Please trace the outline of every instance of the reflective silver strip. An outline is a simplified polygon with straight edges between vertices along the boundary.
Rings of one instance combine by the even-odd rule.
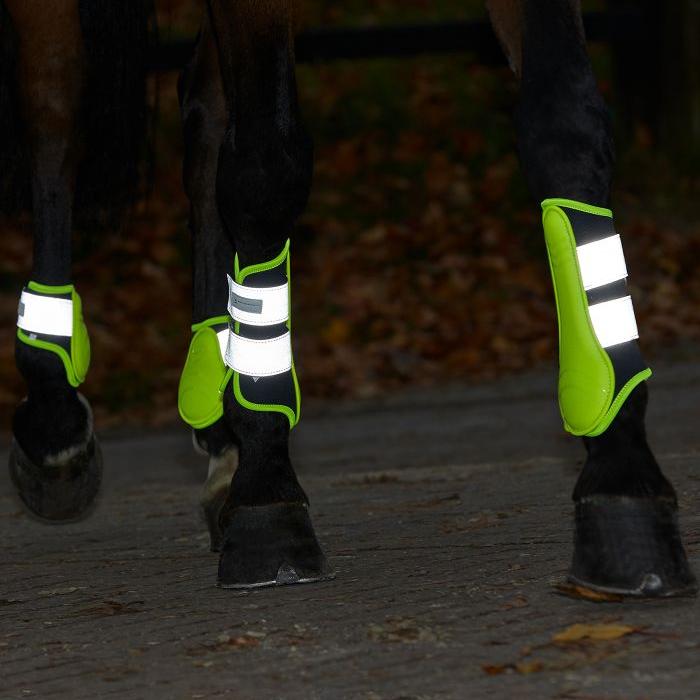
[[[226,364],[226,352],[228,344],[229,335],[230,331],[228,327],[216,333],[220,349],[222,359]]]
[[[623,279],[627,277],[627,270],[620,236],[617,234],[603,239],[579,246],[576,249],[583,285],[586,291]]]
[[[635,339],[639,337],[631,296],[627,296],[589,306],[589,312],[592,324],[600,345],[605,348]]]
[[[255,287],[238,284],[228,275],[229,295],[228,311],[233,319],[245,324],[259,326],[275,325],[287,321],[289,317],[289,288],[287,283],[274,287]]]
[[[290,370],[292,365],[291,337],[289,331],[275,338],[262,340],[246,338],[232,332],[229,334],[228,343],[225,355],[225,363],[235,371],[241,374],[256,377],[272,376]]]
[[[40,295],[24,290],[21,295],[18,310],[17,326],[26,332],[58,336],[71,337],[73,326],[73,303],[71,299],[66,299]]]

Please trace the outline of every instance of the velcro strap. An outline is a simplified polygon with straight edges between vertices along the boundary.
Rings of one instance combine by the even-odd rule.
[[[601,346],[606,348],[635,339],[639,337],[632,301],[630,295],[589,306],[589,313],[594,330]]]
[[[73,333],[73,301],[69,299],[40,295],[24,290],[21,294],[18,310],[17,327],[27,332],[57,336],[71,337]]]
[[[586,291],[623,279],[627,277],[627,271],[620,235],[614,235],[593,242],[578,246],[576,249],[583,285]]]
[[[289,371],[292,366],[291,340],[289,332],[271,339],[253,339],[244,337],[231,332],[228,339],[228,344],[225,356],[225,361],[228,366],[240,374],[255,377],[262,377],[276,375]]]
[[[264,326],[280,324],[288,320],[289,316],[289,291],[287,283],[273,287],[253,287],[239,284],[228,275],[229,293],[228,310],[233,319],[247,325]]]

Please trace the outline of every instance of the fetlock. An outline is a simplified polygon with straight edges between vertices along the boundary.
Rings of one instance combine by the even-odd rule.
[[[599,436],[583,439],[587,454],[587,458],[573,492],[573,500],[578,501],[594,494],[599,494],[638,497],[656,497],[669,501],[675,506],[676,496],[674,489],[663,473],[647,441],[644,421],[648,395],[647,385],[643,383],[634,390],[606,432]]]
[[[35,380],[28,380],[30,387],[28,397],[17,406],[12,422],[13,436],[27,456],[37,465],[56,463],[64,459],[69,459],[88,444],[93,434],[93,427],[91,411],[86,401],[82,400],[76,390],[66,385],[64,377],[51,380],[41,380],[32,388]],[[34,366],[46,360],[46,356],[39,356]],[[18,352],[28,352],[24,349]]]
[[[220,457],[231,450],[237,450],[238,444],[235,437],[229,428],[225,420],[221,419],[215,422],[211,425],[201,429],[196,429],[192,431],[193,443],[195,450],[200,454],[212,457]]]
[[[13,421],[14,440],[9,455],[9,473],[18,498],[31,515],[45,522],[73,522],[88,515],[95,505],[102,478],[102,459],[100,447],[93,431],[92,413],[87,400],[76,390],[87,374],[90,358],[90,347],[79,298],[72,285],[54,287],[30,282],[22,293],[18,311],[16,350],[16,363],[27,384],[27,396],[16,409]]]
[[[286,417],[278,413],[252,411],[240,405],[229,387],[224,398],[226,420],[239,437],[239,467],[233,476],[229,493],[221,513],[222,522],[228,521],[233,510],[241,506],[258,506],[279,503],[293,503],[308,504],[308,498],[299,482],[289,456],[289,425]]]
[[[77,388],[85,378],[90,363],[90,344],[82,313],[81,301],[72,285],[53,287],[31,282],[23,290],[19,304],[15,352],[16,366],[27,382],[27,398],[17,407],[13,421],[13,432],[15,438],[26,455],[38,465],[72,458],[72,453],[85,447],[91,439],[93,430],[91,413],[88,403],[78,395]]]

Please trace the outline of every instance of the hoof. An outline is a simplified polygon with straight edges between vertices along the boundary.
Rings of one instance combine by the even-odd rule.
[[[306,505],[281,503],[267,506],[253,507],[239,507],[234,510],[224,532],[224,544],[219,563],[218,584],[221,588],[241,589],[314,582],[330,579],[334,577],[316,538]]]
[[[574,552],[569,582],[595,590],[627,596],[652,598],[694,595],[698,589],[698,584],[686,558],[678,527],[677,510],[674,504],[667,500],[598,495],[580,500],[576,505],[576,526]]]
[[[219,522],[221,510],[227,498],[232,478],[238,464],[238,450],[235,446],[225,451],[222,455],[210,457],[208,475],[200,496],[200,505],[202,516],[207,526],[210,536],[210,548],[212,552],[221,552],[223,545],[223,534]]]
[[[9,469],[12,482],[20,501],[30,514],[44,522],[57,523],[66,523],[81,520],[92,512],[101,484],[103,463],[101,451],[96,438],[92,436],[83,450],[61,464],[49,464],[41,467],[34,464],[27,456],[16,441],[13,441],[9,458]]]

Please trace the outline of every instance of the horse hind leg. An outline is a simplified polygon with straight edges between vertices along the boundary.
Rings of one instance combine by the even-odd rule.
[[[81,302],[71,282],[71,238],[75,172],[80,149],[78,122],[84,81],[84,59],[77,2],[43,4],[36,0],[5,0],[18,37],[19,90],[31,160],[34,236],[33,276],[23,290],[18,315],[16,363],[27,384],[27,398],[17,407],[13,422],[14,441],[10,459],[11,476],[21,501],[35,516],[52,521],[75,520],[88,512],[97,494],[101,478],[101,456],[94,436],[90,405],[76,390],[86,373],[89,360],[89,343],[81,311]]]
[[[645,424],[648,370],[636,343],[636,326],[627,289],[624,256],[607,206],[614,161],[613,142],[607,108],[599,94],[586,49],[579,0],[488,0],[494,25],[521,83],[516,129],[521,161],[530,189],[543,206],[545,234],[553,275],[560,320],[560,364],[559,399],[566,428],[583,439],[588,456],[573,493],[576,509],[576,534],[570,580],[591,588],[634,596],[661,597],[694,593],[698,587],[685,555],[678,528],[676,496],[647,443]],[[617,309],[606,323],[601,308]]]

